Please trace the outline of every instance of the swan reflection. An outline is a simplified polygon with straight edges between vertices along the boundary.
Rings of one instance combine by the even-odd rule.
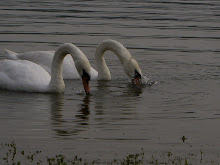
[[[90,112],[89,110],[90,98],[89,94],[82,98],[82,99],[78,105],[79,106],[75,106],[76,102],[79,103],[75,100],[71,103],[74,104],[74,108],[70,110],[70,108],[66,108],[67,105],[64,104],[66,99],[64,99],[65,95],[59,95],[61,94],[53,95],[55,94],[51,95],[51,118],[53,130],[54,131],[56,132],[56,136],[61,137],[71,138],[71,136],[76,135],[80,132],[85,130],[85,126],[83,125],[89,125],[89,116]],[[80,107],[79,109],[77,108]]]
[[[97,91],[94,98],[95,102],[95,110],[97,115],[103,115],[107,112],[104,110],[114,109],[118,109],[118,114],[121,111],[129,109],[133,109],[134,105],[136,105],[140,98],[136,97],[141,95],[143,91],[143,87],[141,86],[137,86],[133,84],[130,81],[129,83],[125,80],[115,80],[113,81],[98,81],[97,84]]]
[[[53,121],[52,124],[53,125],[61,125],[62,122],[64,122],[63,117],[62,110],[63,112],[64,100],[64,95],[62,94],[52,94],[50,95],[51,105],[51,120]]]
[[[78,115],[77,113],[76,118],[81,119],[81,120],[80,124],[83,125],[88,125],[89,116],[90,112],[89,108],[90,100],[91,95],[90,97],[90,95],[86,95],[82,101],[81,108],[78,112]]]

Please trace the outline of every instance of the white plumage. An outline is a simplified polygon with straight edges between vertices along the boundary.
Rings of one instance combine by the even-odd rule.
[[[0,88],[3,89],[18,91],[35,92],[51,92],[60,93],[64,92],[65,86],[63,79],[62,70],[63,60],[66,55],[69,54],[73,57],[69,60],[73,61],[74,58],[76,69],[83,81],[84,88],[86,92],[89,92],[88,82],[91,76],[91,68],[90,64],[88,60],[81,50],[76,47],[76,46],[72,44],[66,43],[59,46],[54,55],[52,59],[52,63],[50,68],[51,70],[51,75],[43,68],[39,65],[30,61],[24,60],[8,60],[8,59],[0,61]],[[84,77],[87,76],[87,78]]]

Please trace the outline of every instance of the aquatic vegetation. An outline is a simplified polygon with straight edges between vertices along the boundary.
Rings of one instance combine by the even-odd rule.
[[[35,155],[42,153],[40,152],[42,151],[38,151],[30,152],[32,151],[27,151],[21,150],[23,151],[17,151],[17,147],[14,141],[13,142],[4,144],[1,143],[0,154],[0,165],[2,161],[6,164],[9,165],[13,164],[14,165],[20,165],[22,160],[25,158],[27,161],[25,162],[32,163],[34,160]],[[36,164],[41,164],[42,162],[43,161],[40,160],[36,161]]]
[[[181,138],[183,142],[184,142],[188,139],[184,136],[181,137],[183,138]]]
[[[220,165],[219,160],[219,155],[216,156],[216,160],[204,160],[204,153],[201,149],[198,154],[191,153],[187,153],[179,155],[176,153],[170,151],[152,154],[146,154],[143,148],[140,153],[130,154],[126,155],[120,159],[113,159],[113,161],[107,162],[99,159],[91,161],[82,158],[77,156],[69,157],[61,154],[50,157],[46,155],[43,151],[39,151],[21,150],[17,147],[15,142],[3,144],[2,142],[0,145],[0,164],[11,165],[31,164],[42,165],[48,164],[49,165],[147,165],[145,164],[154,165],[184,165],[203,164]]]

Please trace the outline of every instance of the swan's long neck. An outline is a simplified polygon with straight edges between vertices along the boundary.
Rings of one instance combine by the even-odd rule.
[[[70,54],[75,62],[83,57],[80,56],[83,54],[80,49],[73,45],[73,44],[66,43],[60,46],[59,46],[54,55],[52,63],[51,74],[51,80],[49,86],[51,91],[60,93],[64,92],[65,86],[62,73],[62,66],[64,58],[67,54]],[[78,68],[77,69],[78,71]]]
[[[111,80],[111,75],[107,65],[104,58],[104,53],[108,50],[112,51],[113,52],[117,55],[121,62],[124,67],[124,64],[128,62],[132,57],[128,50],[121,44],[119,42],[112,40],[105,40],[107,41],[103,41],[98,47],[96,51],[95,57],[96,61],[96,65],[98,70],[98,79],[101,80]]]

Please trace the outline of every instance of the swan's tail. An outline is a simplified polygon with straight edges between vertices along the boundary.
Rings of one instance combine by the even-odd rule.
[[[5,55],[7,59],[14,60],[18,60],[17,53],[14,52],[9,50],[5,49]]]

